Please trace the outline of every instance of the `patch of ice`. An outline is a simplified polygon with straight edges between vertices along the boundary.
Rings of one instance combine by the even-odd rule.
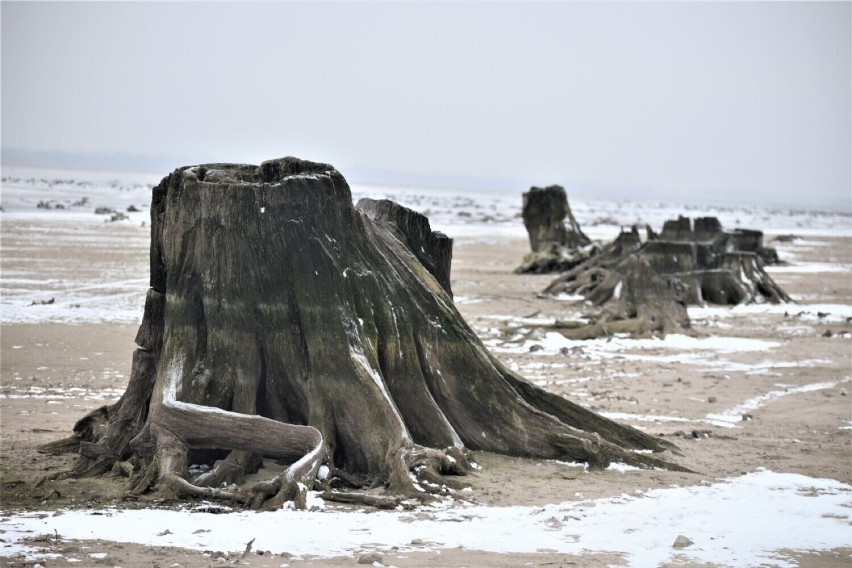
[[[803,336],[811,334],[814,332],[814,328],[807,325],[780,325],[776,327],[777,331],[788,335],[795,336]]]
[[[690,419],[682,417],[659,415],[637,414],[618,412],[600,412],[601,415],[612,420],[624,420],[644,422],[693,422]]]
[[[553,325],[555,322],[555,318],[549,317],[520,317],[516,316],[495,314],[494,315],[488,314],[481,316],[484,319],[490,319],[502,321],[507,325],[514,327],[526,326]]]
[[[552,298],[559,301],[578,302],[585,302],[585,297],[578,294],[573,294],[561,293]]]
[[[771,391],[745,401],[737,406],[717,414],[709,414],[704,418],[707,422],[717,426],[726,427],[733,427],[742,421],[743,414],[757,409],[778,398],[790,395],[817,391],[835,387],[844,382],[849,382],[849,378],[841,381],[813,383],[797,387]]]
[[[586,471],[588,471],[588,464],[585,462],[567,462],[559,460],[548,460],[554,463],[568,467],[584,469]]]
[[[490,507],[475,505],[422,509],[422,516],[403,511],[374,512],[330,510],[316,511],[243,512],[215,515],[186,511],[150,510],[109,510],[110,523],[84,510],[70,510],[59,516],[9,513],[2,523],[9,546],[3,552],[10,555],[26,549],[22,540],[35,534],[60,534],[67,539],[94,539],[203,550],[241,551],[253,537],[257,548],[277,553],[288,552],[297,557],[352,556],[358,551],[399,547],[400,553],[414,550],[412,539],[420,539],[416,550],[463,547],[470,550],[523,553],[549,549],[562,553],[609,552],[624,555],[628,566],[654,566],[673,561],[727,566],[762,565],[792,567],[796,565],[786,550],[822,550],[848,546],[852,486],[833,480],[762,470],[706,485],[657,489],[634,495],[624,495],[587,502],[567,502],[536,507]],[[687,534],[696,546],[675,551],[670,545],[678,534]],[[171,527],[172,534],[157,537],[164,527]],[[563,519],[559,527],[547,523],[551,518]],[[193,533],[200,526],[210,530],[206,533]]]
[[[477,296],[469,296],[459,295],[454,297],[454,303],[459,304],[471,304],[483,302],[485,298]]]
[[[846,304],[748,304],[735,306],[731,308],[716,306],[688,307],[688,312],[690,319],[716,319],[728,317],[763,315],[787,315],[810,321],[840,322],[852,317],[852,305]],[[821,319],[818,314],[824,314]]]
[[[759,351],[764,351],[777,347],[781,343],[757,339],[716,336],[697,338],[679,334],[668,334],[662,339],[657,338],[647,339],[634,339],[627,337],[616,336],[604,339],[586,340],[572,340],[555,331],[545,333],[542,338],[528,341],[521,345],[511,346],[493,340],[487,343],[500,351],[511,353],[523,353],[529,351],[530,345],[539,344],[545,349],[539,353],[553,354],[563,348],[583,348],[586,352],[600,357],[625,356],[625,352],[659,349],[667,349],[691,351],[712,351],[720,353],[733,353]]]
[[[619,472],[624,473],[631,471],[639,471],[640,468],[626,464],[622,463],[612,462],[606,469],[611,471],[615,471]]]
[[[325,509],[325,502],[320,495],[322,493],[318,491],[308,491],[306,494],[306,506],[308,510],[321,509]]]

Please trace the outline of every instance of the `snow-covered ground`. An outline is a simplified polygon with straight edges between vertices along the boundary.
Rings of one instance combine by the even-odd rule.
[[[19,543],[26,537],[57,534],[69,539],[96,539],[203,550],[239,552],[253,538],[255,549],[298,556],[330,557],[398,547],[398,552],[458,547],[493,552],[622,552],[629,566],[648,567],[671,561],[710,563],[727,566],[797,566],[777,551],[781,549],[796,550],[830,549],[850,545],[849,508],[852,504],[852,486],[828,479],[817,479],[795,474],[759,470],[739,477],[709,481],[701,485],[652,490],[603,499],[552,504],[541,507],[488,507],[447,501],[443,506],[419,508],[417,515],[402,510],[377,514],[360,511],[327,511],[315,497],[316,511],[235,512],[225,515],[190,510],[130,510],[72,511],[18,514],[2,521],[6,539],[16,543],[4,550],[5,554],[25,553],[38,559],[38,549]],[[672,546],[679,534],[687,537],[695,544],[678,550]]]

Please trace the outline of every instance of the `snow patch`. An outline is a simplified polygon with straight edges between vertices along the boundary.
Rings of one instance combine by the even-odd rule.
[[[778,398],[790,395],[817,391],[835,387],[844,382],[849,382],[849,378],[841,381],[814,383],[792,388],[786,388],[783,390],[774,390],[748,400],[737,406],[717,414],[708,414],[704,420],[714,425],[724,427],[733,427],[738,423],[742,421],[742,416],[749,411],[755,410]]]
[[[69,510],[58,516],[31,513],[9,514],[2,522],[7,542],[4,555],[36,552],[21,541],[36,534],[60,534],[66,539],[94,539],[203,550],[241,551],[252,537],[256,548],[277,553],[288,552],[297,557],[353,556],[357,551],[396,548],[401,552],[459,547],[501,553],[552,550],[560,553],[609,552],[624,555],[628,566],[654,566],[671,561],[739,566],[769,565],[785,567],[796,566],[785,550],[825,550],[849,545],[849,526],[852,513],[852,486],[838,481],[762,470],[706,485],[657,489],[632,495],[531,507],[490,507],[466,504],[420,508],[416,514],[404,511],[373,512],[333,510],[306,511],[242,512],[215,515],[187,510],[105,510],[96,515],[84,510]],[[678,534],[685,534],[696,544],[688,549],[674,550],[671,545]],[[194,533],[200,526],[210,532]],[[167,527],[172,534],[159,536]],[[411,545],[413,538],[424,544]]]
[[[619,281],[614,288],[613,293],[613,298],[616,300],[620,299],[621,295],[622,288],[623,282]]]

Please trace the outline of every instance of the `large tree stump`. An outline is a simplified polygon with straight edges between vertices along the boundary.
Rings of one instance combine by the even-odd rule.
[[[116,404],[94,411],[79,421],[71,438],[49,445],[45,450],[81,452],[73,475],[95,475],[134,465],[130,488],[140,493],[154,486],[174,496],[192,495],[241,501],[257,507],[279,505],[313,485],[318,466],[327,464],[335,481],[357,487],[383,486],[395,495],[420,495],[413,479],[437,488],[442,475],[467,473],[467,450],[483,450],[520,456],[585,461],[597,469],[615,461],[650,467],[680,467],[634,450],[673,450],[672,444],[605,418],[535,386],[511,372],[488,352],[455,308],[449,292],[450,240],[430,230],[427,218],[390,202],[363,201],[354,208],[348,183],[332,166],[285,157],[256,166],[219,164],[180,168],[152,190],[151,283],[127,392]],[[286,472],[242,492],[219,488],[258,467],[262,457],[290,464]],[[214,469],[196,477],[187,472],[189,463],[208,463]],[[363,499],[356,494],[341,500]]]
[[[529,192],[524,193],[522,215],[528,234],[532,252],[525,256],[521,266],[515,271],[519,273],[542,273],[563,272],[579,264],[597,252],[591,246],[591,240],[583,233],[570,208],[564,188],[558,185],[553,185],[544,188],[532,187]]]

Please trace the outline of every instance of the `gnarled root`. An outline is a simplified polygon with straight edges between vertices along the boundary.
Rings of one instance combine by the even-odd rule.
[[[448,476],[466,476],[471,469],[468,457],[460,448],[451,447],[443,451],[426,448],[416,448],[406,453],[405,460],[409,470],[417,481],[417,485],[427,492],[434,494],[444,494],[465,488],[465,484]]]
[[[390,472],[383,493],[371,493],[356,491],[344,491],[332,490],[329,486],[321,487],[325,491],[320,495],[324,500],[342,503],[368,506],[380,509],[410,508],[417,503],[426,503],[434,501],[437,496],[449,494],[464,487],[459,481],[452,479],[453,476],[465,476],[473,469],[467,451],[458,447],[451,447],[441,450],[414,445],[407,445],[389,453]],[[334,470],[333,478],[353,487],[364,486],[341,470]]]
[[[364,505],[381,509],[393,509],[403,504],[403,497],[371,494],[356,492],[347,492],[325,491],[320,495],[324,500],[349,504]]]
[[[156,442],[161,490],[250,504],[255,508],[279,506],[292,499],[304,507],[304,484],[312,484],[321,461],[324,444],[322,436],[318,430],[310,426],[287,424],[256,415],[242,414],[175,400],[173,388],[167,388],[163,401],[152,418],[151,430]],[[235,450],[206,477],[202,476],[201,483],[210,483],[244,465],[250,453],[270,456],[293,462],[283,473],[272,480],[255,484],[250,493],[226,490],[194,484],[185,479],[187,468],[187,453],[190,448],[221,448]]]
[[[391,492],[425,501],[431,501],[433,495],[447,494],[464,488],[464,484],[447,476],[466,476],[472,469],[466,450],[458,447],[450,447],[444,450],[439,450],[418,446],[400,448],[394,457],[387,488]]]

